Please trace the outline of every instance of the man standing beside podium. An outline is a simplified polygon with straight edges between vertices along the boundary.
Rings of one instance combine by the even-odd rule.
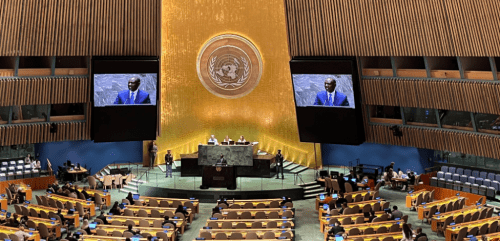
[[[278,150],[278,152],[275,158],[276,160],[276,179],[279,179],[279,174],[281,169],[282,180],[283,178],[284,180],[284,175],[283,170],[284,172],[283,165],[283,155],[281,154],[281,150]]]
[[[166,177],[172,177],[172,172],[173,156],[172,158],[171,150],[167,150],[167,154],[165,156],[166,172]]]

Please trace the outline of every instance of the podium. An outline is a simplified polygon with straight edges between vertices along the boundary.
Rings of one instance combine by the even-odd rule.
[[[234,166],[204,166],[203,170],[202,179],[202,187],[206,188],[213,187],[224,187],[231,190],[236,188],[236,170]]]

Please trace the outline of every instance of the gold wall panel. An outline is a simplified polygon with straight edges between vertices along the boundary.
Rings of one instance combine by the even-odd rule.
[[[259,141],[258,148],[273,153],[278,149],[282,149],[287,159],[303,165],[314,167],[316,158],[318,166],[322,165],[319,144],[315,150],[313,143],[300,143],[298,134],[289,64],[286,23],[283,1],[267,1],[263,0],[249,1],[242,0],[232,1],[227,0],[205,1],[188,0],[184,1],[164,0],[162,4],[161,105],[161,133],[157,140],[159,150],[157,163],[164,163],[164,156],[167,149],[171,149],[176,159],[182,154],[196,152],[198,143],[206,143],[210,134],[214,134],[221,141],[226,134],[236,140],[243,134],[248,141]],[[257,87],[246,96],[236,99],[226,99],[215,96],[206,90],[198,78],[196,67],[196,60],[203,45],[213,37],[222,34],[237,34],[251,41],[258,49],[262,55],[263,67],[262,77]]]

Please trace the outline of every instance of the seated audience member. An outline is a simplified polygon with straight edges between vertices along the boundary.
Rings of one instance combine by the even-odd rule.
[[[118,201],[115,201],[114,205],[112,207],[109,212],[113,214],[114,215],[121,215],[121,209],[119,207]]]
[[[333,236],[337,234],[341,234],[346,231],[345,230],[341,225],[340,221],[337,220],[332,228],[330,228],[329,232],[328,230],[328,235]]]
[[[370,219],[367,221],[371,223],[374,218],[376,218],[375,211],[371,210],[373,211],[367,212],[364,213],[364,217]]]
[[[96,217],[96,219],[100,219],[102,220],[104,224],[108,224],[107,220],[105,216],[105,211],[101,211],[101,214],[100,215]]]
[[[189,213],[185,210],[184,209],[182,205],[178,205],[178,206],[174,213],[176,214],[177,213],[181,213],[185,215],[183,216],[187,216],[188,214]]]
[[[338,195],[338,199],[336,201],[336,205],[334,205],[338,208],[340,208],[343,203],[347,203],[347,199],[345,199],[343,194],[342,193]]]
[[[284,204],[288,202],[292,203],[292,199],[289,197],[287,196],[286,195],[284,200],[280,202],[280,206],[284,206]]]
[[[407,186],[408,186],[408,189],[410,185],[414,185],[415,181],[415,176],[413,171],[412,171],[408,173],[408,176],[406,185],[403,186],[402,191],[405,191]]]
[[[341,208],[339,210],[339,214],[343,214],[344,211],[346,211],[344,210],[348,208],[347,202],[345,202],[341,204]]]
[[[173,224],[170,226],[174,226],[172,227],[176,228],[176,224],[172,221],[168,219],[170,218],[167,216],[166,217],[165,215],[164,220],[162,224],[162,227],[166,225],[167,224]]]
[[[88,217],[86,214],[85,217],[84,216],[82,224],[81,229],[87,232],[87,234],[91,234],[91,231],[89,225]]]
[[[133,194],[130,192],[129,192],[126,198],[130,203],[132,205],[134,205],[135,200],[133,198]]]
[[[220,208],[218,207],[214,207],[212,211],[212,218],[213,216],[213,215],[217,213],[221,213],[220,210]]]
[[[152,235],[148,235],[147,238],[148,241],[151,241],[152,239]]]
[[[34,169],[38,169],[36,170],[41,171],[41,161],[38,159],[36,159],[32,164],[32,168]]]
[[[74,233],[70,232],[68,232],[66,239],[69,241],[77,241],[79,240],[74,237]]]
[[[19,227],[20,223],[18,220],[18,214],[16,213],[14,213],[10,220],[9,226],[13,227],[17,227],[15,228]]]
[[[21,217],[20,221],[20,225],[26,227],[27,227],[27,222],[29,219],[29,217],[25,215]]]
[[[345,193],[345,183],[344,174],[342,173],[340,173],[337,179],[338,184],[340,188],[340,191],[341,193]]]
[[[133,230],[133,227],[131,223],[130,225],[129,223],[128,228],[125,232],[129,232],[133,234],[133,235],[137,235],[140,234],[140,230],[136,231]]]
[[[94,197],[92,197],[87,193],[88,187],[86,186],[84,186],[82,191],[81,192],[85,198],[85,200],[90,199],[94,201],[95,201]]]
[[[419,226],[416,230],[416,236],[414,240],[418,240],[419,238],[424,236],[427,237],[427,236],[426,234],[422,232],[422,228],[420,227]]]
[[[397,206],[393,206],[392,215],[393,216],[391,216],[393,220],[397,218],[402,218],[403,216],[403,214],[400,210],[399,211]]]
[[[389,169],[389,171],[385,173],[385,179],[384,177],[385,184],[388,188],[392,188],[392,182],[393,174],[393,170],[391,169]]]
[[[229,206],[229,205],[226,199],[225,199],[221,196],[219,200],[217,200],[217,205],[222,204],[226,204],[228,208]]]
[[[26,240],[30,237],[29,233],[25,232],[24,226],[20,226],[18,230],[13,234],[18,237],[18,241],[24,241],[26,238]]]
[[[404,223],[402,228],[403,238],[399,241],[412,241],[413,239],[413,235],[412,231],[409,226],[408,224]]]
[[[29,155],[28,153],[24,160],[24,163],[27,164],[31,164],[32,162],[30,153]]]
[[[388,216],[388,219],[392,220],[395,218],[392,217],[392,213],[391,209],[389,209],[385,210],[385,211]]]

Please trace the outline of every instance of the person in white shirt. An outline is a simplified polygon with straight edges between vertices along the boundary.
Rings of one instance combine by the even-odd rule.
[[[245,143],[246,141],[243,135],[241,135],[239,140],[237,141],[240,143]]]
[[[23,241],[30,236],[29,233],[25,232],[24,230],[24,226],[20,225],[19,230],[14,233],[18,238],[19,241]]]
[[[224,142],[227,142],[232,141],[231,137],[230,139],[228,135],[227,134],[224,140]]]
[[[211,136],[208,141],[208,142],[212,142],[215,144],[213,145],[218,145],[218,142],[214,135],[211,135]]]
[[[31,164],[31,156],[29,153],[25,158],[24,160],[25,164]]]

